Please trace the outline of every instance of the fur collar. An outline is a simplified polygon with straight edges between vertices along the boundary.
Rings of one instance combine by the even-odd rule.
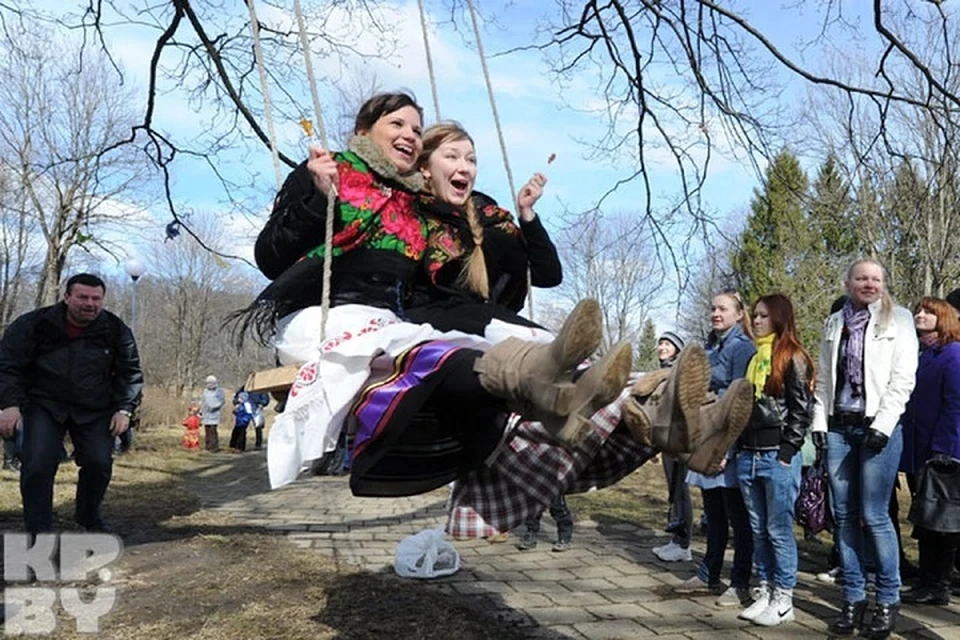
[[[354,153],[367,164],[373,173],[401,185],[406,189],[415,193],[420,191],[423,187],[423,178],[419,171],[415,170],[406,174],[400,174],[396,166],[386,158],[378,145],[367,136],[361,135],[354,135],[348,141],[348,150]]]

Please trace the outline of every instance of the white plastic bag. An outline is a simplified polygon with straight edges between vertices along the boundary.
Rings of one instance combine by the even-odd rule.
[[[445,539],[445,534],[442,528],[428,529],[402,539],[396,547],[394,567],[396,573],[402,577],[417,578],[433,578],[451,575],[460,569],[460,555],[450,542]]]

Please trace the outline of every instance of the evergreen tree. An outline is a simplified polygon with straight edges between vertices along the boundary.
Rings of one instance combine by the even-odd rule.
[[[804,277],[808,277],[813,241],[806,214],[809,182],[796,157],[785,149],[776,156],[766,171],[766,179],[762,189],[755,189],[745,229],[740,236],[740,243],[731,260],[741,294],[748,305],[764,295],[772,293],[782,293],[790,297],[798,310],[802,309]]]
[[[637,348],[635,366],[637,370],[644,372],[655,370],[659,367],[659,360],[656,352],[657,340],[658,334],[653,321],[648,318],[644,324]]]

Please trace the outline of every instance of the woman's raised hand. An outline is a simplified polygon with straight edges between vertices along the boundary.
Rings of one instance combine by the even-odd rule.
[[[537,172],[531,178],[521,189],[517,196],[517,209],[520,219],[528,222],[534,219],[535,213],[532,208],[542,195],[544,187],[547,182],[547,178],[544,174]]]
[[[315,188],[325,195],[329,192],[331,185],[335,186],[339,184],[339,177],[337,169],[337,164],[332,155],[325,150],[315,145],[311,145],[309,149],[309,156],[306,167],[311,175]]]

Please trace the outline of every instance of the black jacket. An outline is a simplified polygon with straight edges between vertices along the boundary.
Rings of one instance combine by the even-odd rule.
[[[783,390],[781,397],[773,397],[765,393],[761,398],[755,400],[750,421],[738,440],[738,448],[746,450],[778,450],[778,459],[788,463],[799,450],[812,422],[813,408],[813,397],[810,386],[812,373],[800,359],[793,358],[790,365],[785,372]]]
[[[0,343],[0,408],[37,404],[47,409],[58,423],[70,418],[80,424],[108,416],[120,409],[134,412],[144,383],[133,333],[117,316],[105,310],[73,340],[66,333],[66,304],[62,303],[38,309],[20,316],[7,328]]]

